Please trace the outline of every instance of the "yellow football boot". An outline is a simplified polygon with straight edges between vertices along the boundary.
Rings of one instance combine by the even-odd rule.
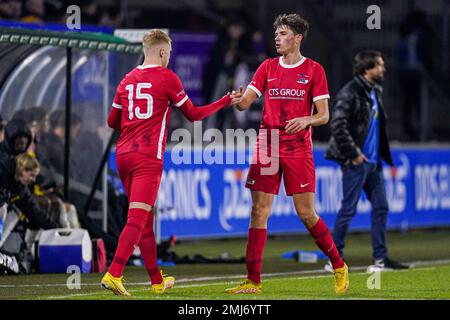
[[[108,271],[104,276],[101,281],[101,286],[106,289],[111,291],[116,295],[130,296],[130,294],[125,288],[123,284],[124,280],[123,275],[119,278],[113,277]]]
[[[175,282],[175,278],[171,276],[164,275],[161,269],[161,274],[163,281],[159,284],[152,284],[152,291],[157,294],[163,294],[166,290],[171,288],[173,287]]]
[[[248,279],[247,279],[243,281],[237,286],[232,288],[225,289],[225,293],[232,294],[258,294],[262,293],[262,288],[261,284],[259,284]]]
[[[349,273],[347,264],[343,264],[345,265],[341,268],[335,269],[334,272],[335,288],[335,292],[338,294],[344,294],[348,291],[349,287]]]

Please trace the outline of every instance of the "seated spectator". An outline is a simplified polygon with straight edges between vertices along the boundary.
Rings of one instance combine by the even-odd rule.
[[[12,119],[21,119],[25,121],[29,126],[31,130],[32,136],[32,141],[30,145],[27,150],[27,152],[36,153],[37,146],[42,136],[48,133],[49,129],[49,117],[47,111],[42,107],[38,107],[36,106],[29,109],[22,109],[15,112]]]
[[[40,200],[38,203],[44,204],[49,202],[52,203],[58,203],[58,210],[54,210],[55,220],[60,220],[60,226],[68,228],[79,228],[80,226],[75,208],[72,204],[61,201],[62,196],[56,192],[56,184],[41,176],[39,176],[38,184],[35,184],[35,177],[31,183],[27,183],[30,195],[35,201]],[[12,120],[8,122],[5,131],[5,140],[0,145],[0,152],[4,157],[5,159],[10,158],[9,162],[13,162],[16,155],[21,154],[28,150],[32,142],[32,132],[25,120],[15,116]],[[28,118],[29,113],[27,109],[27,112],[21,112],[24,118]],[[45,205],[44,208],[49,209]]]
[[[3,259],[7,258],[15,261],[15,267],[0,264],[0,272],[10,274],[28,273],[32,271],[34,263],[32,246],[40,229],[49,229],[62,227],[61,217],[51,216],[39,206],[35,198],[30,191],[28,187],[35,179],[39,172],[39,163],[34,156],[26,153],[13,157],[5,153],[0,153],[0,206],[6,215],[4,233],[0,242],[0,253]]]
[[[77,211],[74,205],[68,202],[63,201],[63,194],[61,186],[59,186],[53,181],[41,175],[36,178],[36,183],[31,187],[31,191],[35,196],[40,205],[53,215],[61,216],[62,226],[66,228],[80,228]],[[42,107],[35,107],[17,112],[13,117],[19,118],[21,117],[31,125],[32,142],[27,149],[27,152],[39,157],[36,153],[38,144],[42,137],[49,133],[49,117],[47,111]]]
[[[23,153],[14,158],[9,155],[4,153],[0,153],[0,189],[4,195],[3,200],[9,204],[14,204],[25,216],[29,222],[28,227],[33,230],[40,229],[46,229],[57,228],[61,226],[59,222],[51,219],[47,213],[40,207],[27,186],[34,182],[40,170],[40,165],[36,158],[28,154]]]
[[[15,156],[26,151],[30,145],[32,140],[32,134],[25,120],[21,119],[13,119],[7,123],[5,128],[4,139],[0,144],[0,153],[4,153],[10,156]]]

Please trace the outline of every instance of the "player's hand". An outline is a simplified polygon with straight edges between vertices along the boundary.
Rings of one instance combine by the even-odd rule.
[[[311,117],[307,116],[308,117],[302,117],[296,118],[289,120],[287,120],[287,123],[285,127],[286,133],[290,135],[291,134],[295,134],[304,129],[311,124]]]
[[[239,91],[234,90],[232,91],[230,96],[232,99],[231,105],[235,105],[239,104],[242,100],[243,92],[243,86],[240,86]]]
[[[367,157],[363,154],[360,154],[359,156],[352,160],[352,164],[356,166],[364,162],[368,161]]]

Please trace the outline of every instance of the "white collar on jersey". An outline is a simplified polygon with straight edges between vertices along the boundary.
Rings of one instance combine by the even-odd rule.
[[[150,64],[146,64],[148,65],[140,65],[136,68],[140,69],[144,69],[158,67],[158,65]]]
[[[303,57],[300,61],[296,63],[291,65],[287,64],[284,63],[281,55],[279,59],[279,63],[282,67],[287,68],[295,68],[301,65],[307,58],[303,56]]]

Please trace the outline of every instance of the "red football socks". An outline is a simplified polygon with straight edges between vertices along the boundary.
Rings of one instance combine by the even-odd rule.
[[[119,277],[121,276],[130,256],[133,252],[140,239],[149,213],[146,210],[134,208],[133,209],[129,209],[127,222],[119,238],[119,242],[116,251],[113,261],[108,271],[113,277]]]
[[[340,268],[344,266],[344,262],[340,256],[327,226],[325,222],[320,217],[318,221],[309,231],[313,237],[317,245],[321,250],[324,253],[328,256],[334,269]]]
[[[248,234],[248,239],[246,253],[247,277],[250,280],[256,283],[262,282],[260,278],[262,266],[262,259],[263,253],[267,238],[267,229],[262,229],[250,228]]]
[[[154,231],[153,227],[154,215],[153,210],[150,212],[145,226],[139,243],[140,252],[152,284],[159,284],[163,281],[157,262],[157,247],[155,239]]]

